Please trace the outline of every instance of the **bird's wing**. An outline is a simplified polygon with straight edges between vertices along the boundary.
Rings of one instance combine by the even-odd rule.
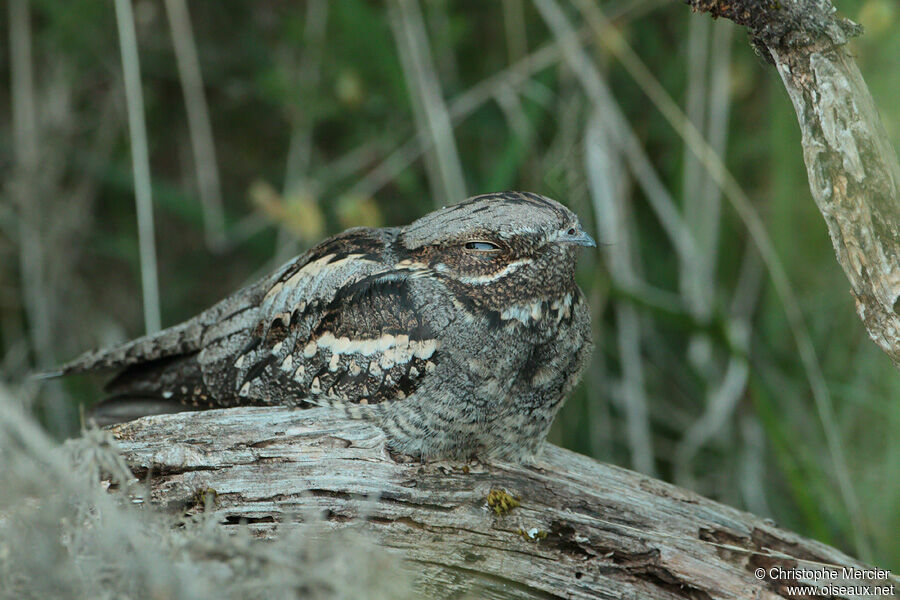
[[[438,343],[435,333],[425,322],[411,294],[411,281],[418,273],[406,268],[394,268],[366,275],[340,287],[330,298],[300,301],[284,316],[261,322],[254,335],[234,359],[236,403],[295,404],[306,402],[318,404],[373,404],[404,398],[414,392],[423,377],[435,368]]]
[[[43,378],[95,371],[121,369],[140,364],[192,354],[220,339],[255,326],[259,310],[270,312],[300,301],[303,294],[326,296],[328,286],[335,282],[329,275],[337,273],[340,265],[349,266],[349,258],[358,259],[354,264],[361,277],[378,268],[378,255],[383,252],[386,240],[392,239],[393,233],[389,230],[355,228],[328,239],[285,265],[272,276],[247,286],[193,318],[158,332],[104,349],[88,351],[51,371],[36,375]],[[350,276],[351,268],[340,272]],[[329,263],[327,269],[320,269],[325,263]],[[322,277],[312,277],[317,271]]]
[[[421,266],[406,264],[390,265],[383,259],[390,234],[381,230],[352,230],[320,245],[272,278],[256,312],[255,325],[238,330],[227,327],[210,329],[199,358],[207,388],[213,390],[220,404],[297,404],[304,402],[334,403],[339,402],[376,403],[410,394],[417,385],[417,379],[435,366],[430,361],[438,344],[416,310],[410,292],[410,280],[423,274]]]

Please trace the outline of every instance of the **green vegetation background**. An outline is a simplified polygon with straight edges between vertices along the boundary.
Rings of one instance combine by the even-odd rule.
[[[900,374],[864,333],[821,217],[809,194],[796,118],[776,72],[753,53],[742,30],[730,31],[726,161],[762,216],[801,303],[835,408],[839,438],[859,507],[851,510],[839,490],[837,469],[780,303],[761,271],[759,301],[746,324],[750,342],[743,352],[731,342],[729,309],[743,265],[754,265],[745,227],[723,199],[718,234],[709,249],[718,257],[710,298],[715,309],[710,320],[693,318],[680,292],[678,259],[639,187],[627,183],[628,221],[636,272],[658,295],[626,292],[605,267],[610,245],[580,261],[579,281],[592,302],[597,348],[586,380],[569,399],[552,432],[551,441],[606,461],[632,467],[617,311],[624,306],[636,310],[655,473],[711,497],[773,518],[780,524],[888,568],[900,569],[900,402]],[[394,150],[418,134],[412,100],[419,91],[404,75],[388,12],[381,3],[355,0],[328,3],[322,39],[308,40],[307,5],[291,2],[193,2],[189,4],[214,138],[225,214],[225,245],[208,245],[169,22],[163,3],[141,0],[135,6],[151,165],[163,326],[178,323],[322,238],[352,225],[402,225],[436,207],[426,159],[418,158],[373,188],[371,174]],[[141,286],[130,149],[114,5],[106,0],[35,0],[31,4],[41,171],[29,197],[40,218],[28,224],[13,200],[15,139],[12,132],[9,45],[0,45],[0,172],[7,184],[0,208],[0,377],[26,399],[52,433],[60,438],[78,433],[79,409],[99,398],[101,381],[84,378],[37,388],[23,376],[36,366],[67,359],[83,350],[143,334]],[[586,184],[583,140],[591,108],[571,71],[560,60],[530,75],[527,85],[509,89],[511,62],[556,41],[533,4],[513,1],[421,3],[437,81],[448,104],[494,76],[484,103],[454,126],[455,140],[468,194],[521,188],[553,196],[572,207],[595,233],[595,207]],[[688,45],[700,18],[680,3],[662,0],[611,0],[600,5],[671,96],[684,107],[692,84]],[[900,143],[900,7],[892,0],[837,0],[838,10],[868,27],[852,47],[896,148]],[[677,203],[684,202],[686,145],[641,92],[627,71],[591,37],[584,46],[604,74],[635,133]],[[696,425],[734,358],[745,359],[749,369],[735,402],[689,460],[684,459],[685,434]],[[21,261],[24,236],[38,236],[43,261],[36,271]],[[53,343],[39,352],[34,332],[36,318],[46,319]],[[292,139],[309,143],[309,161],[288,159]],[[30,284],[48,304],[37,314],[27,301]],[[318,83],[303,74],[310,60],[318,63]],[[0,30],[9,30],[8,13],[0,10]],[[566,5],[570,21],[582,26],[578,12]]]

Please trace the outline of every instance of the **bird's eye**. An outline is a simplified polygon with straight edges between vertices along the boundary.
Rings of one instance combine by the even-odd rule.
[[[498,251],[501,249],[499,245],[486,241],[470,241],[465,244],[465,248],[468,250],[472,250],[484,252],[489,252]]]
[[[575,236],[577,233],[577,231],[575,227],[568,229],[567,234],[570,236]]]

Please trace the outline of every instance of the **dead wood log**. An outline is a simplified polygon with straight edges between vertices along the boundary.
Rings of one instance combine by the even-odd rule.
[[[242,408],[142,418],[110,429],[131,466],[149,486],[151,503],[173,513],[199,511],[197,498],[215,491],[214,513],[226,527],[248,527],[262,537],[272,535],[284,520],[301,520],[317,513],[333,527],[358,526],[372,535],[380,547],[403,554],[414,567],[423,597],[528,598],[728,599],[802,597],[788,592],[798,577],[771,576],[771,569],[820,568],[822,564],[865,568],[835,549],[778,528],[775,524],[648,477],[548,445],[536,465],[420,463],[397,460],[386,449],[379,429],[323,409]]]

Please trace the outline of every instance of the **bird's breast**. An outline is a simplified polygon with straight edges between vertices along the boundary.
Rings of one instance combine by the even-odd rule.
[[[577,350],[572,344],[580,341],[579,336],[572,331],[574,325],[578,299],[575,293],[567,293],[555,298],[512,305],[501,311],[469,312],[460,307],[463,317],[459,320],[465,323],[467,333],[460,364],[470,381],[479,382],[476,387],[479,395],[501,397],[510,393],[525,371],[536,372],[541,368],[541,361],[555,362],[553,355]],[[541,384],[545,376],[538,376],[536,383]]]

